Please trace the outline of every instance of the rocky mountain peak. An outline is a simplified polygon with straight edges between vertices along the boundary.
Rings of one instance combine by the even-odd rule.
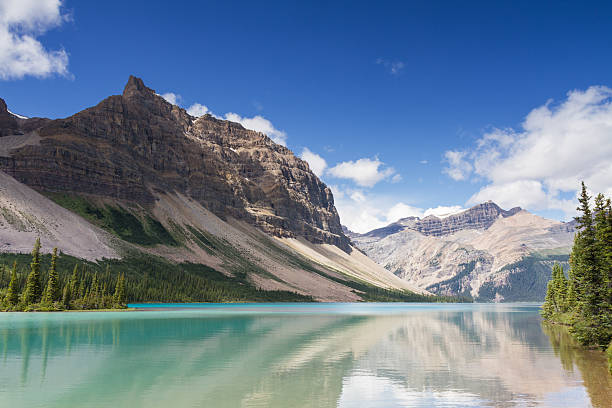
[[[425,235],[432,236],[440,236],[449,235],[461,230],[470,229],[487,229],[500,217],[509,217],[521,211],[521,207],[515,207],[509,210],[504,210],[492,201],[488,201],[477,205],[458,213],[443,217],[432,215],[422,218],[412,216],[401,219],[387,226],[366,233],[365,236],[376,237],[380,238],[386,236],[408,229],[417,231]]]
[[[246,129],[239,124],[206,116],[200,117],[195,123],[185,110],[167,102],[144,84],[140,78],[130,76],[122,95],[111,96],[92,107],[64,119],[52,120],[30,119],[20,124],[22,130],[34,131],[42,138],[40,144],[23,146],[13,149],[7,157],[0,156],[0,171],[4,171],[22,183],[37,190],[102,197],[106,200],[131,203],[148,209],[153,209],[161,195],[180,194],[194,200],[213,213],[224,219],[230,217],[248,222],[273,235],[284,237],[303,237],[312,242],[333,244],[347,252],[351,251],[349,239],[343,234],[331,191],[292,151],[275,143],[262,133]],[[0,122],[0,131],[11,129]]]
[[[155,91],[145,86],[143,80],[132,75],[131,74],[122,94],[124,98],[131,98],[136,97],[151,96],[155,95]]]
[[[16,117],[9,112],[7,106],[6,102],[0,97],[0,137],[14,134],[19,128],[19,126]]]

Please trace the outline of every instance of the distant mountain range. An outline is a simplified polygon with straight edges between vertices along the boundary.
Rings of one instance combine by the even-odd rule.
[[[385,227],[362,234],[345,231],[355,244],[371,258],[387,269],[408,282],[433,293],[447,295],[468,295],[483,301],[536,301],[543,300],[552,265],[556,262],[563,264],[566,269],[575,231],[575,221],[565,223],[542,218],[518,207],[506,211],[490,201],[458,213],[443,217],[430,216],[423,218],[411,217],[402,219]]]
[[[357,301],[366,297],[367,287],[423,291],[379,266],[354,248],[343,232],[330,189],[311,171],[307,163],[262,133],[245,129],[239,124],[206,115],[195,118],[178,106],[170,104],[136,77],[130,77],[121,95],[110,96],[94,106],[64,119],[24,118],[10,113],[5,102],[0,99],[0,252],[25,253],[30,251],[36,237],[41,236],[44,253],[56,245],[63,253],[83,259],[122,258],[136,254],[159,257],[173,263],[203,264],[241,283],[247,282],[261,289],[290,291],[328,301]]]

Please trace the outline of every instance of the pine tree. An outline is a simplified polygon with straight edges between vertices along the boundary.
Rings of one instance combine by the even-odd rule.
[[[607,278],[607,272],[602,262],[601,249],[597,227],[601,222],[601,217],[595,219],[589,204],[590,197],[587,192],[583,182],[578,209],[582,215],[575,218],[578,224],[579,231],[576,235],[570,259],[574,281],[574,295],[576,299],[574,310],[574,320],[572,324],[572,332],[579,341],[584,344],[607,344],[610,339],[610,317]],[[596,198],[596,218],[602,211],[602,195]]]
[[[71,286],[70,282],[65,285],[63,292],[62,301],[62,303],[65,309],[70,309],[70,304],[72,295],[71,290]]]
[[[48,282],[45,295],[45,301],[49,303],[60,301],[62,296],[61,289],[59,282],[59,276],[56,269],[57,252],[57,248],[54,247],[51,260],[51,266],[49,272]]]
[[[19,301],[19,291],[17,277],[17,263],[15,260],[11,273],[11,277],[6,297],[7,302],[12,306],[16,305]]]
[[[31,271],[27,279],[25,291],[23,297],[26,305],[38,303],[41,299],[42,293],[42,287],[40,273],[40,239],[37,237],[32,253]]]
[[[545,300],[543,305],[541,314],[543,318],[547,320],[551,319],[555,312],[555,293],[554,274],[553,270],[553,275],[547,286],[547,290]]]
[[[115,304],[119,306],[123,306],[125,303],[125,278],[124,274],[120,274],[122,275],[118,276],[114,294],[113,298]]]

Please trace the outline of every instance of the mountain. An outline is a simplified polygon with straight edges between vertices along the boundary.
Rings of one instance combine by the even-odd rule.
[[[422,219],[415,217],[404,218],[385,227],[362,234],[347,232],[352,241],[371,258],[398,276],[414,285],[437,294],[448,295],[468,295],[483,301],[536,301],[543,300],[552,265],[556,262],[567,264],[575,230],[575,222],[564,223],[545,219],[517,207],[507,211],[502,209],[493,202],[487,202],[458,213],[443,217],[429,216]]]
[[[57,245],[63,253],[86,260],[119,259],[138,253],[162,258],[169,262],[207,265],[231,278],[238,276],[260,289],[293,291],[320,300],[358,300],[364,297],[364,286],[423,292],[385,270],[354,249],[342,230],[331,191],[309,168],[308,164],[261,133],[245,129],[239,124],[206,115],[196,118],[183,109],[164,100],[138,78],[131,76],[121,95],[110,96],[97,105],[64,119],[24,118],[11,114],[4,101],[0,103],[0,252],[28,253],[36,236],[41,236],[44,252]]]

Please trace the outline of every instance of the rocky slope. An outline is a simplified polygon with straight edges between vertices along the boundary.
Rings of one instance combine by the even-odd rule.
[[[206,115],[196,119],[179,107],[167,102],[137,78],[131,76],[122,94],[111,96],[95,106],[64,119],[19,118],[9,112],[4,101],[0,102],[0,252],[28,252],[36,236],[41,236],[44,250],[56,245],[65,253],[86,259],[121,256],[136,251],[161,256],[172,261],[202,263],[229,275],[247,272],[250,281],[264,289],[283,289],[311,295],[320,300],[360,300],[353,281],[385,288],[421,290],[398,278],[356,251],[343,233],[330,189],[311,172],[307,164],[286,148],[271,141],[265,134],[245,129],[241,125]]]
[[[460,213],[441,218],[431,216],[421,219],[414,217],[402,219],[397,222],[365,234],[348,233],[356,245],[379,264],[411,283],[435,293],[449,295],[468,295],[483,300],[493,301],[543,300],[551,266],[556,261],[566,264],[573,240],[574,223],[563,223],[545,219],[518,208],[505,211],[491,201],[473,207]]]
[[[217,119],[208,115],[196,119],[182,109],[167,102],[137,78],[131,76],[122,95],[109,97],[95,106],[65,119],[34,123],[36,119],[23,120],[20,129],[15,129],[16,121],[7,119],[1,123],[5,126],[1,134],[17,139],[11,152],[0,157],[0,168],[23,183],[41,191],[87,194],[134,202],[147,208],[154,205],[158,191],[180,193],[189,196],[220,217],[231,216],[245,220],[274,235],[287,237],[304,236],[311,242],[335,244],[349,253],[349,240],[343,235],[331,192],[310,170],[306,162],[299,159],[288,149],[273,142],[264,134],[245,129],[239,124]],[[6,104],[0,103],[0,119],[7,116]],[[18,141],[31,140],[19,147]]]

